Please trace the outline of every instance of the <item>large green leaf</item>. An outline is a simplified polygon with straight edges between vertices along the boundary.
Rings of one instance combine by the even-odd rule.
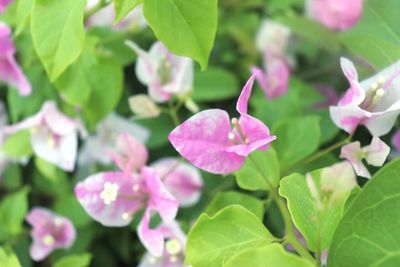
[[[233,205],[225,208],[212,217],[205,214],[201,215],[197,222],[193,227],[188,236],[186,251],[186,263],[198,267],[221,267],[224,262],[237,253],[245,249],[253,247],[258,247],[269,243],[275,239],[265,227],[256,215],[242,207],[238,205]]]
[[[135,8],[143,2],[143,0],[114,0],[115,16],[115,22],[117,23],[119,22],[126,16]]]
[[[280,183],[279,193],[287,199],[289,211],[296,226],[303,235],[307,243],[309,249],[313,251],[321,251],[327,248],[331,242],[335,230],[342,216],[346,200],[350,194],[352,189],[352,184],[348,185],[342,181],[352,182],[350,178],[342,173],[336,172],[338,176],[334,177],[328,177],[323,180],[321,178],[321,171],[319,170],[308,174],[310,181],[307,181],[305,176],[296,173],[283,178]],[[341,168],[342,164],[338,164],[334,168]],[[310,186],[311,181],[316,187]],[[352,172],[351,166],[347,166],[350,170]],[[339,182],[341,187],[336,186]],[[316,189],[317,193],[311,191]],[[355,175],[353,181],[355,185]],[[318,197],[314,196],[318,193]]]
[[[239,86],[236,77],[231,73],[221,68],[213,67],[209,67],[204,73],[199,71],[195,73],[194,87],[193,94],[193,100],[198,101],[216,101],[233,97],[238,95]]]
[[[67,67],[77,59],[83,50],[85,39],[83,17],[86,0],[64,0],[60,1],[48,0],[35,0],[31,16],[31,29],[32,37],[35,49],[45,68],[49,77],[53,81],[56,79],[65,71]]]
[[[362,267],[366,266],[381,267],[395,267],[400,266],[400,192],[400,160],[396,160],[388,164],[375,174],[351,203],[335,233],[333,241],[329,251],[328,266],[331,267]]]
[[[306,116],[302,117],[286,120],[275,127],[273,133],[279,138],[273,143],[278,155],[281,165],[281,169],[285,170],[296,163],[309,156],[318,149],[320,142],[320,118],[316,116]]]
[[[2,145],[1,150],[8,155],[12,157],[19,158],[32,155],[33,152],[31,144],[31,138],[30,131],[28,130],[23,130],[7,138],[4,144]]]
[[[5,248],[0,247],[0,264],[1,262],[2,266],[9,267],[21,267],[20,263],[19,263],[18,259],[14,253],[11,249]]]
[[[223,264],[223,267],[243,267],[247,266],[256,267],[312,267],[314,266],[311,262],[292,253],[287,252],[282,245],[275,243],[258,248],[251,248],[240,253],[234,256]]]
[[[217,21],[218,17],[217,6],[217,0],[193,0],[189,1],[185,0],[144,0],[144,14],[150,26],[153,30],[158,39],[162,41],[172,52],[183,56],[187,56],[192,58],[199,62],[204,71],[208,63],[208,58],[213,46],[217,28]]]
[[[384,3],[380,0],[367,0],[364,4],[363,16],[357,25],[350,30],[344,33],[341,37],[343,43],[355,54],[362,57],[377,68],[381,68],[389,65],[400,58],[400,28],[397,26],[400,25],[400,18],[397,11],[400,10],[400,2],[396,0],[386,0]]]
[[[236,181],[239,186],[244,189],[251,190],[264,190],[266,191],[270,189],[269,183],[270,184],[275,187],[277,187],[279,183],[280,176],[279,163],[276,152],[272,147],[266,151],[256,151],[251,154],[246,160],[244,164],[240,170],[235,173],[236,177]]]
[[[210,216],[214,216],[217,212],[226,207],[235,204],[240,205],[252,212],[261,220],[263,219],[264,211],[264,203],[260,200],[250,195],[238,192],[232,191],[227,192],[219,192],[212,201],[206,208],[205,213]]]

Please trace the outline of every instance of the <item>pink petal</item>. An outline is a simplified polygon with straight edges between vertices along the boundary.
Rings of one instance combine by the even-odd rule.
[[[2,80],[8,84],[17,88],[21,96],[31,95],[31,86],[29,82],[23,73],[21,69],[15,60],[14,56],[15,50],[11,37],[11,32],[9,28],[5,24],[0,22],[0,80]],[[2,6],[0,2],[0,12],[9,2],[6,1]]]
[[[185,207],[191,206],[197,203],[201,197],[201,193],[203,185],[200,173],[197,169],[181,161],[177,158],[166,158],[157,161],[150,166],[155,169],[155,170],[163,182],[168,191],[179,201],[180,206]]]
[[[167,189],[162,182],[154,169],[147,167],[143,167],[141,173],[141,174],[144,179],[148,191],[149,197],[148,204],[148,209],[153,210],[158,212],[164,222],[168,223],[174,220],[178,211],[179,205],[178,201],[174,197]]]
[[[146,194],[134,190],[139,185],[136,178],[127,174],[120,172],[105,172],[92,175],[82,182],[78,183],[75,188],[75,193],[79,202],[90,216],[95,220],[106,226],[110,226],[119,227],[128,225],[132,219],[132,215],[144,206]],[[116,200],[107,205],[101,195],[107,182],[118,186],[118,192]]]
[[[148,159],[148,152],[146,148],[143,144],[128,133],[121,133],[117,138],[117,148],[121,153],[112,153],[110,154],[112,158],[118,167],[125,172],[129,173],[133,173],[140,169],[141,167],[145,165]]]
[[[310,16],[325,25],[325,26],[335,30],[345,30],[350,28],[356,24],[361,16],[362,12],[363,0],[307,0],[307,11]]]
[[[161,231],[160,231],[156,229],[151,229],[149,225],[150,224],[151,212],[148,208],[146,210],[138,227],[138,231],[137,231],[139,238],[142,243],[146,248],[153,256],[158,257],[162,256],[164,248],[164,236]]]
[[[374,166],[379,167],[383,165],[390,152],[390,147],[387,145],[377,137],[373,137],[373,138],[370,145],[365,147],[366,155],[366,160],[369,164]]]
[[[363,151],[361,147],[360,142],[357,141],[346,145],[342,147],[340,157],[347,160],[351,163],[355,170],[358,176],[367,177],[365,178],[370,178],[371,176],[368,170],[364,165],[361,160],[362,160]]]
[[[4,12],[6,8],[9,4],[13,2],[13,0],[0,0],[0,13]]]
[[[176,150],[184,157],[194,165],[199,168],[213,173],[222,174],[229,173],[238,170],[242,165],[245,158],[234,153],[226,152],[225,148],[232,145],[229,139],[230,127],[230,122],[228,114],[224,111],[219,109],[211,109],[200,112],[196,114],[173,130],[169,136],[169,140]]]
[[[238,99],[236,107],[237,111],[241,114],[247,114],[248,110],[248,104],[249,98],[251,94],[252,89],[256,76],[261,75],[256,73],[259,71],[255,69],[252,76],[249,79],[246,83],[242,90],[242,91]]]
[[[339,101],[339,105],[360,105],[364,100],[366,96],[364,89],[362,87],[358,81],[358,74],[356,69],[355,68],[353,63],[349,60],[345,58],[341,58],[341,65],[343,72],[350,84],[350,88],[347,91],[344,97]]]
[[[361,123],[364,124],[373,136],[382,136],[390,132],[390,131],[393,127],[395,125],[396,121],[397,118],[400,113],[400,107],[395,109],[391,110],[390,109],[382,112],[376,112],[371,114],[369,118],[365,119],[366,120]]]
[[[271,100],[284,94],[287,92],[290,75],[290,69],[286,61],[282,58],[274,57],[270,57],[266,63],[267,73],[268,84],[268,88],[264,89],[267,98]]]
[[[367,119],[372,116],[370,112],[363,110],[357,106],[349,105],[344,106],[330,106],[330,114],[331,118],[335,125],[342,129],[348,133],[353,134],[357,127],[361,124]]]
[[[30,247],[30,254],[31,258],[35,261],[41,261],[51,254],[53,250],[53,248],[37,243],[34,242]]]
[[[45,122],[50,129],[55,133],[59,135],[66,135],[77,130],[78,126],[78,124],[73,120],[68,117],[59,111],[55,102],[53,101],[48,101],[44,103],[41,111],[43,115]]]

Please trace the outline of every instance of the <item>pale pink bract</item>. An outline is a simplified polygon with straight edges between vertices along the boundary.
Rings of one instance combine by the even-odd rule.
[[[211,109],[200,112],[190,118],[177,127],[170,133],[169,138],[171,143],[179,153],[194,165],[199,168],[212,173],[221,174],[229,173],[240,169],[243,164],[245,159],[252,151],[259,150],[266,150],[271,142],[277,138],[275,136],[271,136],[268,128],[263,122],[247,114],[248,110],[248,103],[255,77],[253,74],[244,87],[238,100],[236,108],[240,115],[239,119],[233,118],[232,122],[235,128],[231,131],[231,123],[228,113],[219,109]]]
[[[66,218],[56,214],[49,210],[37,207],[32,209],[26,217],[27,222],[33,227],[31,234],[33,241],[30,248],[30,254],[32,259],[36,261],[40,261],[47,257],[54,249],[64,248],[66,249],[72,246],[76,238],[76,231],[71,221]]]

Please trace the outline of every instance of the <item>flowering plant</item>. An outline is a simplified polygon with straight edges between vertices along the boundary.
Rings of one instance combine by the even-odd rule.
[[[398,0],[247,0],[0,0],[0,191],[0,267],[108,267],[112,266],[165,267],[236,267],[240,266],[319,267],[400,267],[400,185],[399,181],[400,123],[400,21]]]

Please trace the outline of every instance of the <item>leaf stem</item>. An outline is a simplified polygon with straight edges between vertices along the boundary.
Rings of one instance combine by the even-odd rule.
[[[270,182],[267,176],[262,169],[251,155],[248,157],[256,167],[259,172],[265,179],[267,183],[270,188],[270,193],[272,197],[275,201],[282,215],[284,222],[286,230],[286,239],[295,249],[301,256],[315,263],[315,260],[304,246],[300,242],[296,237],[295,228],[291,219],[291,216],[287,207],[285,200],[280,196],[278,191]]]

